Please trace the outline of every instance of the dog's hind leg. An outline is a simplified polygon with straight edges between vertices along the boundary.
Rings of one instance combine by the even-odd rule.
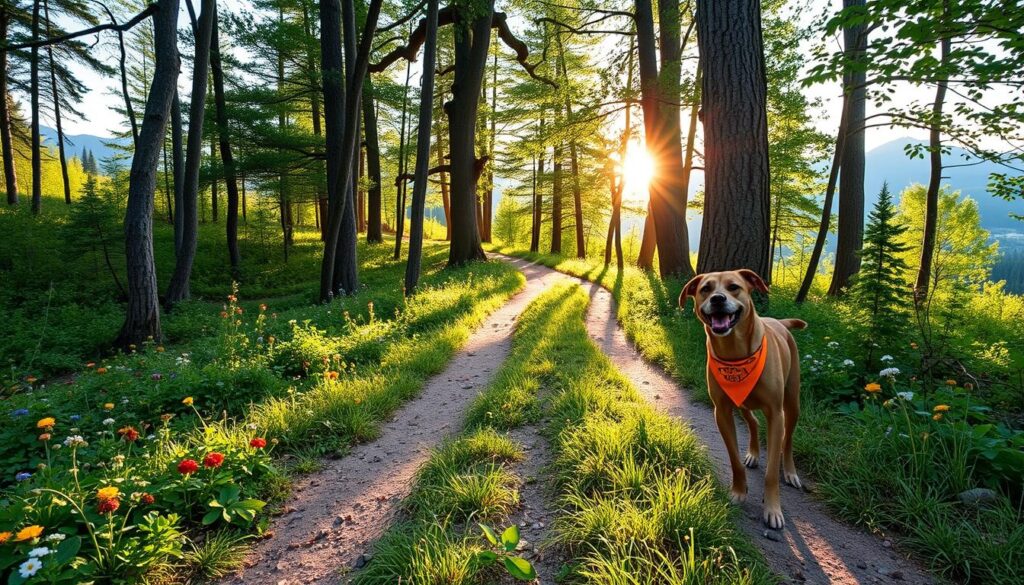
[[[730,500],[735,504],[742,504],[746,499],[747,495],[746,472],[745,468],[740,460],[732,405],[720,406],[716,405],[714,411],[717,425],[728,452],[732,473],[732,485],[730,493]]]
[[[766,418],[768,435],[767,446],[767,460],[765,474],[763,513],[763,521],[770,529],[781,529],[784,525],[784,519],[781,505],[779,480],[780,462],[782,452],[784,416],[779,404],[766,406],[763,410]]]
[[[740,408],[741,413],[748,426],[749,438],[748,450],[744,458],[744,465],[749,468],[757,468],[759,464],[759,445],[758,422],[751,409]]]
[[[799,360],[795,358],[797,354],[794,350],[794,362],[785,386],[783,401],[785,426],[783,445],[783,478],[786,483],[798,489],[803,486],[797,473],[793,453],[793,437],[800,415],[800,375]]]

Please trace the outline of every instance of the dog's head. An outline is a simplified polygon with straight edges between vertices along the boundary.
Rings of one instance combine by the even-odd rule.
[[[758,274],[748,269],[709,273],[696,276],[685,285],[679,299],[679,306],[683,307],[688,297],[695,297],[695,313],[713,335],[723,337],[730,335],[743,321],[754,317],[755,311],[752,296],[753,291],[768,292],[768,287]]]

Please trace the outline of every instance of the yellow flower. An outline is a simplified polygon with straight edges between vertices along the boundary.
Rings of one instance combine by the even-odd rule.
[[[13,535],[12,533],[8,531],[3,531],[5,532],[0,532],[0,545],[5,544]]]
[[[942,419],[943,418],[943,414],[941,413],[935,413],[932,417],[932,418],[934,421],[938,421]]]
[[[156,349],[157,352],[162,353],[166,350],[165,349],[163,346],[157,346]]]
[[[182,404],[189,406],[192,406],[194,402],[193,397],[189,396],[190,397],[187,397],[182,400]]]
[[[946,412],[950,410],[950,406],[945,404],[938,404],[940,405],[936,405],[933,409],[933,412]]]
[[[882,388],[879,383],[874,382],[866,384],[864,388],[867,392],[872,393],[880,392]]]
[[[916,349],[918,348],[918,344],[916,342],[912,342],[911,341],[910,346],[912,349]]]
[[[956,386],[957,384],[956,380],[950,379],[949,378],[946,382],[947,385],[950,386]]]
[[[113,410],[115,407],[114,403],[105,403],[103,406],[104,409],[110,411],[108,410]]]
[[[31,525],[20,530],[15,537],[15,541],[18,542],[32,540],[39,537],[43,533],[44,529],[42,526],[36,525]]]
[[[47,417],[40,419],[37,423],[37,428],[43,429],[44,428],[49,428],[54,426],[56,421],[53,417]]]
[[[120,490],[116,487],[105,487],[98,490],[96,496],[98,500],[102,501],[114,499],[120,496]]]

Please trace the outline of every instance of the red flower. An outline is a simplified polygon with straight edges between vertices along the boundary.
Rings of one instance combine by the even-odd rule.
[[[199,469],[198,463],[192,459],[185,459],[180,462],[177,467],[180,474],[186,475],[194,473]]]
[[[138,431],[132,426],[127,426],[118,430],[118,433],[124,441],[129,442],[133,442],[137,440],[140,435]]]
[[[106,514],[115,512],[119,507],[119,500],[115,498],[105,499],[100,501],[98,505],[98,511],[102,514]]]
[[[151,505],[155,502],[155,498],[152,494],[144,493],[140,499],[142,503],[147,505]]]
[[[267,443],[265,439],[260,437],[255,437],[250,442],[250,446],[254,448],[261,449],[266,447]]]
[[[218,468],[223,464],[224,460],[224,455],[220,453],[216,452],[212,452],[207,454],[203,460],[203,465],[208,468]]]

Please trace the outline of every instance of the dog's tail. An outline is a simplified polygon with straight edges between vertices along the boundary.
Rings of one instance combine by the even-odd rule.
[[[802,330],[806,328],[808,324],[804,321],[799,319],[788,318],[790,319],[779,319],[779,322],[785,327],[790,330]]]

